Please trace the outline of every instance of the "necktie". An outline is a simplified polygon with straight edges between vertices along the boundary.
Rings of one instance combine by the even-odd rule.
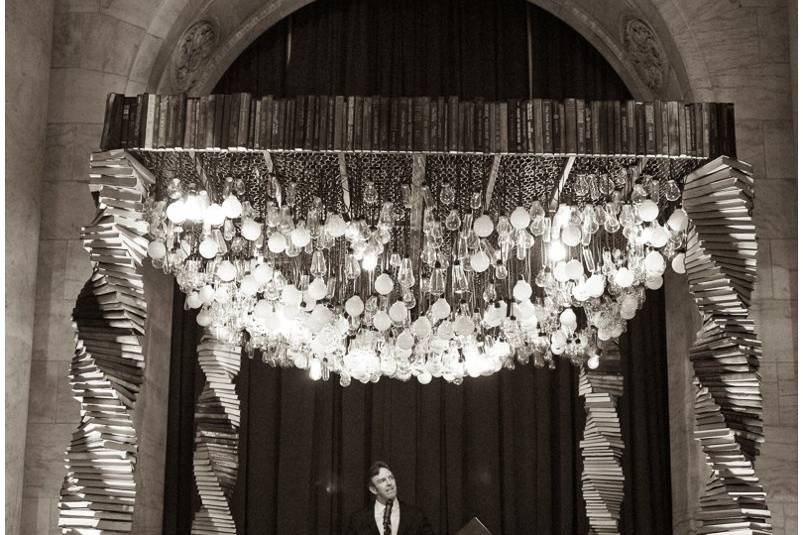
[[[385,507],[383,519],[383,535],[391,535],[391,518],[392,502],[388,502]]]

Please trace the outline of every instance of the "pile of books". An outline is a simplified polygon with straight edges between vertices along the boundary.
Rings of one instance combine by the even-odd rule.
[[[144,297],[141,262],[147,248],[142,219],[143,191],[136,175],[122,151],[94,156],[92,163],[91,179],[99,191],[100,210],[92,224],[82,229],[82,238],[94,264],[93,274],[80,293],[73,314],[75,337],[75,354],[71,362],[70,379],[74,396],[81,404],[81,421],[73,436],[65,458],[67,473],[62,486],[59,504],[59,525],[63,530],[83,534],[131,532],[135,498],[136,432],[133,422],[133,413],[143,376],[144,358],[142,346],[147,308]]]
[[[282,98],[273,96],[255,97],[247,93],[217,94],[194,98],[183,95],[144,94],[128,97],[114,92],[108,96],[101,148],[228,150],[314,150],[415,151],[584,155],[656,155],[706,158],[722,154],[735,154],[733,105],[724,103],[686,103],[675,101],[586,101],[582,99],[512,99],[500,102],[450,97],[325,96],[310,95]]]
[[[237,476],[240,415],[240,406],[234,381],[240,369],[241,351],[239,347],[222,343],[205,334],[198,347],[198,360],[206,378],[205,386],[196,403],[195,421],[196,425],[195,450],[193,462],[196,485],[201,502],[201,509],[195,513],[192,526],[192,534],[236,533],[236,527],[231,513],[230,502]]]
[[[757,246],[755,228],[751,217],[753,205],[753,183],[752,168],[743,162],[722,156],[688,175],[682,201],[691,221],[687,248],[686,265],[691,293],[703,317],[703,325],[690,352],[698,388],[695,405],[696,421],[695,438],[700,441],[713,472],[701,501],[701,533],[770,533],[766,495],[755,473],[754,464],[763,436],[759,369],[761,349],[749,311],[751,295],[757,276]]]
[[[580,443],[581,454],[583,459],[582,490],[589,522],[590,533],[603,534],[607,533],[618,534],[622,503],[624,494],[624,478],[621,463],[624,447],[617,409],[617,403],[622,394],[623,380],[618,370],[618,356],[609,351],[609,358],[605,359],[603,369],[593,370],[581,369],[579,381],[579,395],[584,398],[586,413],[586,424],[583,438]]]

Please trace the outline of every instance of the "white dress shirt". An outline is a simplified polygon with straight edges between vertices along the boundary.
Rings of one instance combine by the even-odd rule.
[[[398,534],[400,519],[400,508],[398,499],[394,499],[391,511],[391,534],[396,535]],[[375,520],[380,534],[384,535],[384,515],[386,506],[376,499],[374,510]]]

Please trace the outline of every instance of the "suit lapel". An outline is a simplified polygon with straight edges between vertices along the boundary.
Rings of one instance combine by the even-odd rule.
[[[409,514],[405,514],[405,505],[399,500],[399,512],[400,514],[398,535],[403,535],[407,532],[410,522],[410,518]]]

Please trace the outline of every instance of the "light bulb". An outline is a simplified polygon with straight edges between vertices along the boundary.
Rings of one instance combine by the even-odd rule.
[[[614,281],[619,287],[624,288],[631,286],[634,280],[634,276],[632,272],[628,269],[624,267],[620,267],[616,272],[614,276]]]
[[[225,216],[224,209],[218,204],[215,203],[208,206],[204,213],[204,222],[211,226],[219,226],[223,224],[225,220]]]
[[[369,253],[364,256],[362,260],[362,268],[367,272],[372,272],[376,268],[378,260],[376,255]]]
[[[474,221],[473,228],[476,235],[481,238],[485,238],[489,236],[493,233],[494,227],[493,222],[489,215],[484,214]]]
[[[636,208],[638,214],[642,221],[646,222],[650,222],[654,220],[658,216],[659,210],[658,206],[653,200],[649,199],[645,199],[637,204]]]
[[[566,252],[564,247],[559,241],[555,240],[550,242],[549,247],[549,256],[550,260],[554,262],[558,262],[564,259],[566,255]]]
[[[511,213],[510,218],[510,223],[515,229],[519,230],[527,228],[531,220],[529,212],[523,207],[519,206]]]
[[[561,231],[561,240],[568,246],[573,247],[578,245],[582,237],[582,233],[580,227],[574,224],[568,223]]]
[[[586,365],[587,365],[588,369],[594,370],[598,368],[600,363],[600,359],[598,354],[594,353],[587,361]]]
[[[223,201],[222,206],[225,216],[230,219],[234,219],[239,218],[242,213],[242,205],[239,200],[235,196],[230,194],[227,198]]]
[[[678,208],[672,213],[667,222],[670,228],[675,232],[680,232],[686,230],[688,223],[688,216],[684,209]]]
[[[345,309],[347,313],[352,317],[356,317],[360,315],[364,310],[364,304],[362,300],[359,296],[355,295],[348,299],[345,303]]]
[[[311,380],[316,381],[320,380],[322,377],[321,363],[319,359],[313,357],[309,364],[309,376]]]
[[[373,320],[373,325],[378,331],[383,332],[389,329],[392,325],[392,321],[388,314],[381,310],[374,315]]]
[[[268,249],[273,253],[278,254],[284,252],[287,246],[287,241],[283,234],[279,232],[273,232],[268,239]]]
[[[166,247],[164,242],[159,240],[154,240],[149,243],[147,250],[149,256],[154,259],[159,260],[165,257],[167,252]]]
[[[207,310],[203,310],[197,314],[196,321],[200,327],[206,327],[210,325],[212,321],[212,316]]]
[[[519,301],[525,301],[529,299],[532,294],[532,288],[530,284],[525,281],[526,280],[521,279],[514,285],[513,292],[513,297]]]
[[[325,281],[321,277],[316,277],[310,284],[308,290],[310,296],[313,300],[317,301],[323,299],[327,294],[328,289]]]
[[[230,282],[235,278],[236,274],[236,268],[229,260],[225,260],[219,264],[216,273],[220,280],[224,282]]]
[[[211,259],[215,257],[218,252],[218,248],[217,241],[210,236],[206,236],[199,245],[199,252],[201,256],[207,259]]]
[[[186,217],[186,213],[184,209],[184,204],[183,200],[179,199],[167,206],[166,213],[167,218],[174,224],[179,224],[185,221]]]
[[[682,274],[686,272],[685,265],[685,253],[679,253],[675,255],[672,261],[672,267],[675,272],[679,274]]]
[[[387,295],[393,290],[394,286],[393,280],[387,273],[383,273],[379,275],[375,281],[374,286],[377,292],[381,295]]]
[[[471,269],[478,273],[481,273],[487,270],[490,265],[490,261],[488,257],[482,249],[480,249],[475,254],[471,256],[470,263]]]

